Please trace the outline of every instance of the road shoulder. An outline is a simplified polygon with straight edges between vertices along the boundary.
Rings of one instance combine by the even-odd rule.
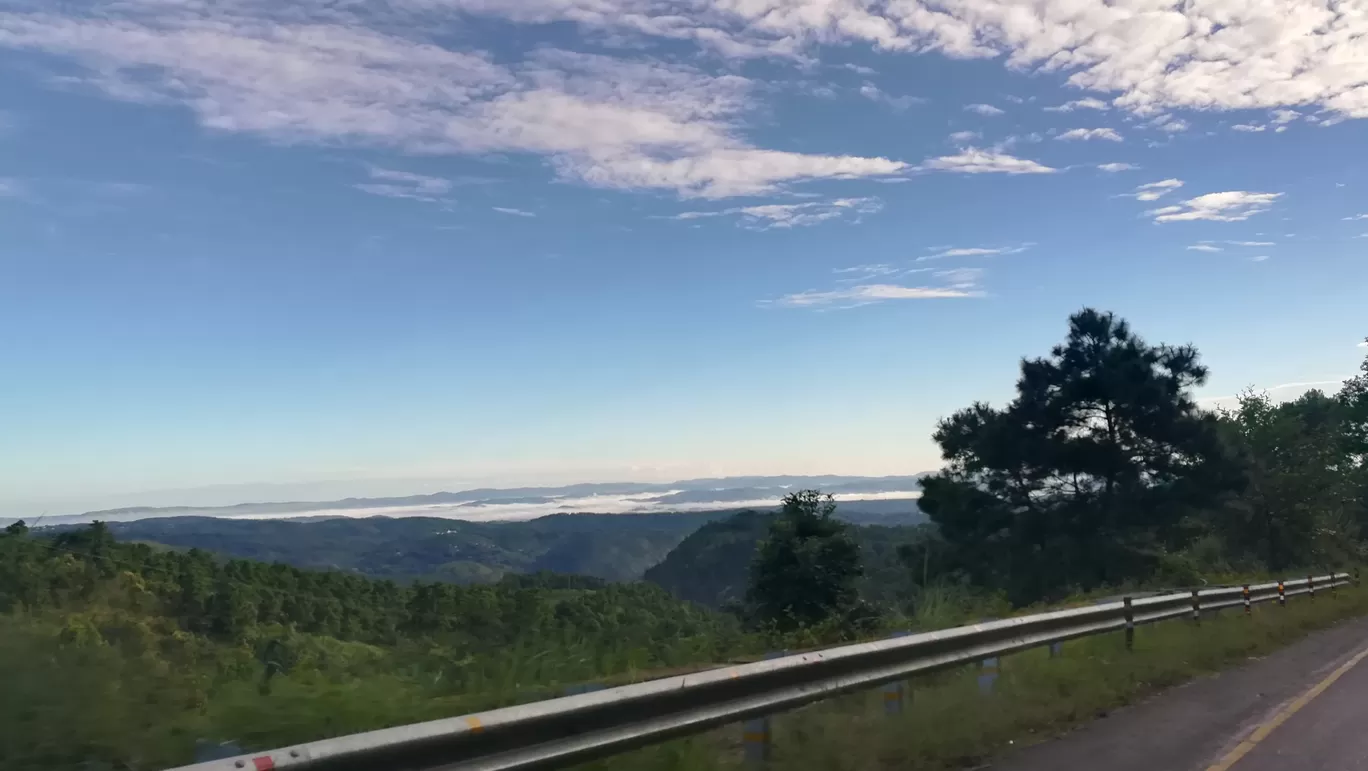
[[[1142,703],[1121,708],[1058,739],[1016,751],[990,764],[993,771],[1055,771],[1102,768],[1112,771],[1204,771],[1290,702],[1368,645],[1368,617],[1349,620],[1313,634],[1274,653],[1208,677],[1201,678],[1162,693]]]

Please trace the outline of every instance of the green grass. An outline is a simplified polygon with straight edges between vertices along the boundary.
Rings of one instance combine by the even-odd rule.
[[[189,762],[196,740],[235,740],[250,751],[465,713],[559,695],[561,685],[584,681],[587,672],[617,672],[601,681],[611,685],[709,667],[689,662],[722,661],[705,645],[681,652],[676,666],[641,668],[630,650],[564,642],[554,647],[518,646],[479,666],[480,677],[459,677],[462,669],[481,663],[423,650],[397,650],[308,636],[297,639],[301,659],[292,672],[272,679],[270,692],[261,691],[261,668],[250,646],[227,646],[158,626],[161,622],[112,611],[0,616],[0,766],[7,771],[59,771],[100,768],[116,771],[152,771]],[[998,691],[987,701],[978,694],[972,667],[912,680],[912,698],[903,716],[886,717],[878,691],[841,697],[773,718],[775,768],[789,771],[965,768],[979,763],[1009,744],[1042,739],[1155,691],[1273,649],[1344,618],[1368,613],[1368,590],[1356,588],[1291,599],[1286,609],[1264,604],[1248,619],[1235,608],[1196,627],[1179,619],[1137,629],[1135,651],[1125,652],[1119,634],[1066,643],[1063,658],[1049,659],[1044,648],[1003,658]],[[600,771],[708,771],[742,767],[739,725],[590,764]],[[903,628],[937,628],[1004,613],[989,604],[966,603],[952,593],[927,604]]]
[[[1199,627],[1184,619],[1137,627],[1133,651],[1126,651],[1121,633],[1066,642],[1062,657],[1051,659],[1043,648],[1003,657],[995,693],[985,696],[978,693],[976,668],[964,668],[911,681],[910,701],[901,715],[885,716],[878,691],[841,697],[772,718],[773,768],[788,771],[938,771],[976,767],[1004,749],[1047,739],[1119,707],[1140,701],[1156,692],[1267,653],[1346,618],[1368,614],[1368,589],[1358,587],[1319,592],[1314,602],[1303,596],[1291,598],[1285,608],[1265,602],[1246,618],[1238,608],[1205,617]],[[585,765],[599,771],[700,771],[743,767],[738,727],[728,727],[703,735]]]

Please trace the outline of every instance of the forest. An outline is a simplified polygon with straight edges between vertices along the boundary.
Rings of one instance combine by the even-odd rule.
[[[1066,340],[1042,357],[1023,359],[1014,398],[1002,407],[975,403],[941,421],[934,432],[945,466],[922,481],[926,526],[861,527],[842,520],[831,497],[814,490],[791,493],[779,511],[697,519],[693,533],[668,536],[676,545],[638,581],[544,572],[509,573],[490,583],[466,584],[431,576],[400,580],[225,556],[200,549],[118,539],[105,524],[51,532],[14,524],[0,534],[0,760],[5,769],[155,769],[191,761],[207,742],[261,747],[450,715],[560,694],[568,685],[623,681],[901,629],[934,627],[1124,587],[1189,585],[1207,578],[1349,567],[1363,560],[1368,529],[1368,361],[1334,393],[1312,391],[1289,403],[1250,390],[1229,410],[1203,410],[1191,394],[1208,376],[1195,347],[1148,344],[1114,315],[1086,309],[1070,317]]]

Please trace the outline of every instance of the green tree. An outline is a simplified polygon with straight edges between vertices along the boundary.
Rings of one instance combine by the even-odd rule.
[[[1189,390],[1205,382],[1208,373],[1192,346],[1149,345],[1113,314],[1086,309],[1070,316],[1068,338],[1045,358],[1023,360],[1016,398],[1001,411],[979,402],[940,422],[934,435],[947,466],[940,472],[924,479],[921,505],[954,551],[956,564],[982,585],[1007,591],[1015,602],[1028,602],[1078,586],[1087,588],[1149,574],[1166,553],[1181,547],[1193,535],[1189,515],[1239,486],[1238,470],[1222,447],[1215,417],[1198,409]]]
[[[1351,488],[1352,507],[1361,533],[1368,533],[1368,355],[1360,366],[1360,375],[1345,381],[1336,398],[1341,410],[1341,423],[1340,434],[1343,445],[1344,461]],[[1364,346],[1368,346],[1367,338]]]
[[[849,526],[833,517],[836,506],[831,496],[815,490],[805,490],[787,495],[783,500],[780,514],[774,520],[752,563],[746,601],[753,621],[784,631],[813,626],[832,620],[857,623],[863,609],[857,590],[857,582],[863,571],[859,547],[849,532]]]
[[[1220,533],[1236,555],[1251,555],[1268,568],[1278,570],[1329,560],[1332,552],[1344,552],[1334,545],[1355,537],[1356,525],[1345,519],[1351,480],[1344,462],[1341,409],[1336,400],[1318,391],[1309,392],[1294,402],[1275,404],[1267,394],[1250,391],[1239,395],[1237,408],[1222,415],[1228,434],[1239,452],[1247,483],[1244,494],[1229,502],[1221,511]]]

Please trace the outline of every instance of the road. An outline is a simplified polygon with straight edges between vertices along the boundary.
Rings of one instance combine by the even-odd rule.
[[[1368,771],[1368,618],[1360,618],[1314,634],[1278,652],[1226,672],[1175,688],[1140,704],[1118,710],[1059,739],[1020,750],[993,763],[991,771],[1303,771]]]

